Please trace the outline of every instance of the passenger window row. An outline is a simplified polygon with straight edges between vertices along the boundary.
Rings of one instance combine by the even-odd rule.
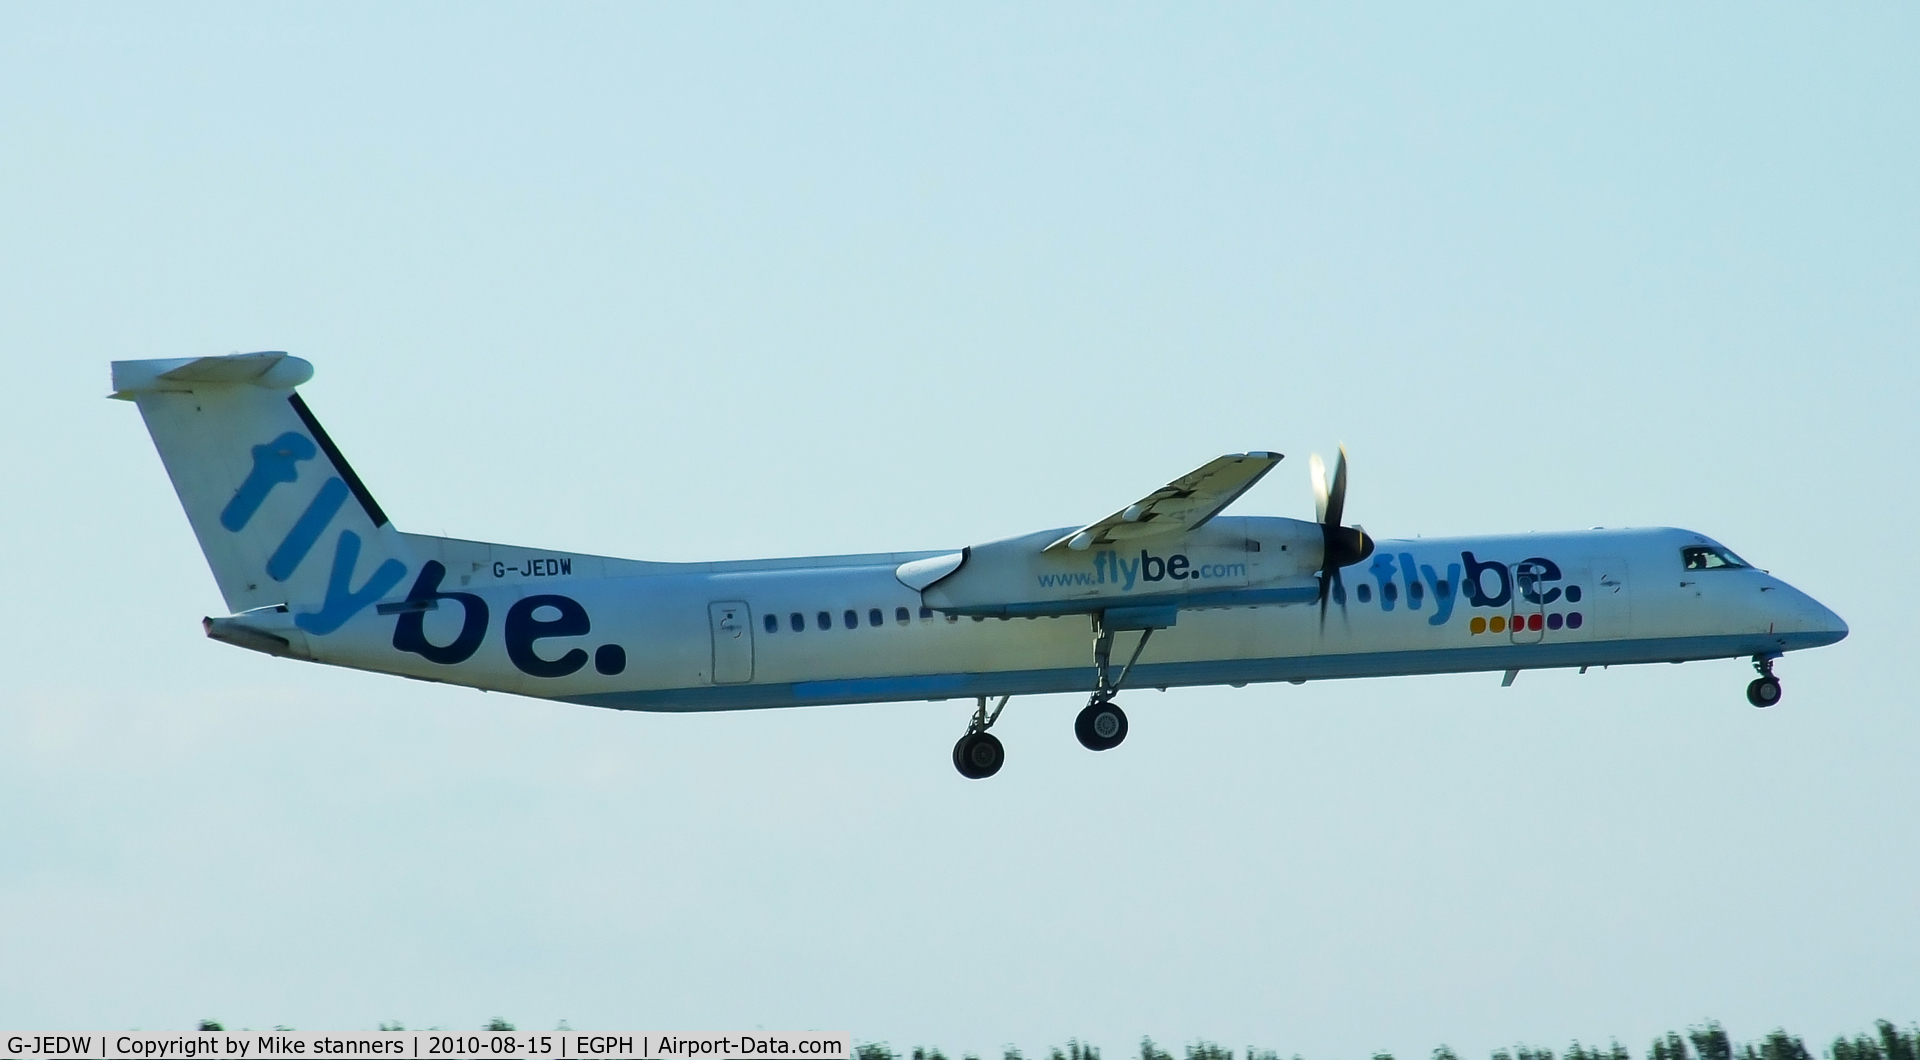
[[[849,608],[840,613],[839,620],[843,629],[859,629],[863,618],[858,610]],[[824,631],[834,628],[835,618],[833,611],[821,610],[814,613],[812,620],[816,629]],[[808,627],[808,616],[801,612],[791,612],[787,619],[788,628],[795,633],[804,632]],[[882,608],[874,607],[865,611],[865,623],[870,628],[882,626],[886,620]],[[908,607],[898,606],[893,609],[893,619],[896,624],[907,627],[914,616]],[[768,613],[763,616],[763,628],[767,634],[780,632],[781,622],[778,614]],[[931,608],[923,606],[918,609],[918,617],[923,621],[931,621],[936,615]],[[947,622],[957,622],[957,616],[946,615]]]

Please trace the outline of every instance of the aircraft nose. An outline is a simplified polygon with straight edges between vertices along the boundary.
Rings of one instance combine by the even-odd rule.
[[[1849,634],[1850,630],[1846,622],[1832,610],[1808,596],[1808,601],[1816,613],[1816,622],[1821,633],[1831,637],[1830,643],[1843,639]]]
[[[1844,639],[1850,632],[1848,625],[1839,615],[1806,593],[1781,582],[1773,594],[1782,597],[1776,604],[1782,613],[1777,628],[1788,633],[1801,643],[1795,646],[1815,647],[1832,644]]]

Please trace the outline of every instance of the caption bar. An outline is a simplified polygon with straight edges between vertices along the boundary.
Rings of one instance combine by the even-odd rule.
[[[306,1058],[463,1058],[555,1060],[743,1060],[778,1057],[793,1060],[849,1060],[849,1037],[829,1034],[623,1035],[563,1033],[408,1031],[336,1034],[213,1032],[165,1035],[134,1032],[98,1035],[7,1035],[0,1056],[57,1060],[299,1060]]]

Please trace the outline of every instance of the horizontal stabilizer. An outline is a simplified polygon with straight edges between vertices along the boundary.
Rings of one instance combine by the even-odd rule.
[[[280,351],[265,351],[245,354],[165,360],[115,361],[112,365],[112,397],[129,401],[140,392],[185,392],[212,385],[253,385],[268,389],[289,390],[309,380],[315,372],[311,363]]]
[[[293,617],[284,605],[262,608],[232,616],[203,618],[202,623],[206,636],[210,639],[274,656],[311,659],[304,634],[293,625]]]

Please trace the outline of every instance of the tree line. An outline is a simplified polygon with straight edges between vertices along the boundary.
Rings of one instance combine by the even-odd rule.
[[[1641,1060],[1817,1060],[1802,1038],[1778,1028],[1757,1041],[1736,1044],[1717,1021],[1654,1038]],[[1920,1060],[1920,1024],[1903,1029],[1888,1020],[1879,1020],[1871,1032],[1835,1038],[1820,1055],[1819,1060]],[[1522,1045],[1492,1050],[1489,1060],[1636,1060],[1631,1051],[1616,1039],[1605,1046],[1585,1046],[1576,1041],[1557,1057],[1553,1050]],[[1075,1039],[1037,1055],[1036,1060],[1101,1060],[1101,1049]],[[1184,1047],[1184,1060],[1235,1060],[1234,1051],[1201,1039]],[[904,1060],[886,1042],[862,1042],[855,1045],[854,1060]],[[1136,1060],[1177,1060],[1173,1053],[1143,1036]],[[1243,1060],[1302,1060],[1298,1053],[1284,1059],[1278,1050],[1248,1046],[1242,1053]],[[917,1046],[905,1055],[912,1060],[949,1060],[940,1049]],[[1462,1060],[1452,1048],[1442,1045],[1432,1051],[1431,1060]],[[1018,1047],[1006,1046],[1000,1060],[1028,1060]],[[1378,1052],[1370,1060],[1395,1060],[1391,1053]],[[960,1060],[982,1060],[975,1054],[962,1054]]]

